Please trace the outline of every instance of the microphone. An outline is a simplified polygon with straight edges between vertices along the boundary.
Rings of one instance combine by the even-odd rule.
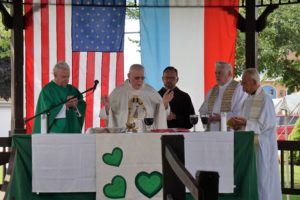
[[[96,88],[99,83],[99,81],[97,80],[94,81],[93,92],[94,92]]]
[[[77,117],[81,117],[81,114],[77,106],[74,106],[73,109],[74,112],[76,113]]]
[[[93,87],[88,88],[88,89],[83,92],[79,93],[75,96],[68,97],[67,99],[62,101],[57,104],[53,105],[50,107],[44,110],[25,120],[25,124],[26,123],[31,120],[45,113],[49,113],[53,109],[64,104],[65,104],[72,99],[80,97],[80,95],[82,95],[93,90],[93,93],[99,83],[99,81],[95,79]],[[76,113],[77,117],[81,117],[82,115],[79,110],[77,106],[73,107],[74,108],[70,108]],[[48,130],[50,130],[53,123],[48,128]],[[81,100],[80,98],[79,100]],[[47,114],[49,115],[51,114]]]

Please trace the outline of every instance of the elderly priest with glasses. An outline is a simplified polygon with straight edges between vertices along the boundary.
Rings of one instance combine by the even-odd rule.
[[[140,64],[132,64],[129,70],[128,79],[122,85],[114,89],[108,97],[103,96],[101,99],[105,106],[103,107],[106,109],[101,109],[100,114],[100,118],[108,120],[108,127],[126,127],[130,130],[134,132],[141,132],[145,129],[144,118],[153,118],[154,121],[152,127],[154,129],[162,129],[167,128],[166,111],[161,97],[157,91],[149,85],[144,83],[144,67]]]

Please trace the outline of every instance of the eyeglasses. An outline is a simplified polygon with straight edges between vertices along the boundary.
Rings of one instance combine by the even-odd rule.
[[[143,76],[139,77],[138,75],[137,77],[133,77],[135,81],[136,80],[144,80],[146,78]]]

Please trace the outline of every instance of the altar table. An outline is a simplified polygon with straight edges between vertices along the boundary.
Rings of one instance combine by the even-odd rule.
[[[30,200],[28,199],[37,200],[47,200],[53,199],[58,200],[67,199],[74,200],[96,200],[96,192],[74,193],[42,193],[40,194],[32,193],[32,168],[31,145],[31,135],[13,135],[13,144],[18,151],[14,169],[14,173],[11,188],[9,192],[8,199],[12,199],[12,197],[19,200]],[[232,199],[241,200],[254,200],[258,199],[257,191],[256,176],[255,150],[253,140],[254,135],[253,132],[236,132],[234,136],[234,183],[236,186],[233,193],[229,194],[219,194],[219,200],[228,200]],[[190,195],[187,194],[187,199],[191,199]]]

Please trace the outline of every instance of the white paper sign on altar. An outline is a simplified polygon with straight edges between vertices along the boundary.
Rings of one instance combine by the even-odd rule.
[[[140,200],[147,199],[162,200],[162,176],[161,139],[160,141],[161,134],[142,133],[144,134],[101,134],[97,135],[96,146],[96,161],[97,167],[96,171],[97,181],[97,200],[116,199]]]
[[[96,165],[95,160],[96,140],[95,135],[69,134],[34,134],[32,137],[32,191],[37,193],[70,192],[96,192],[96,175],[95,171]]]

